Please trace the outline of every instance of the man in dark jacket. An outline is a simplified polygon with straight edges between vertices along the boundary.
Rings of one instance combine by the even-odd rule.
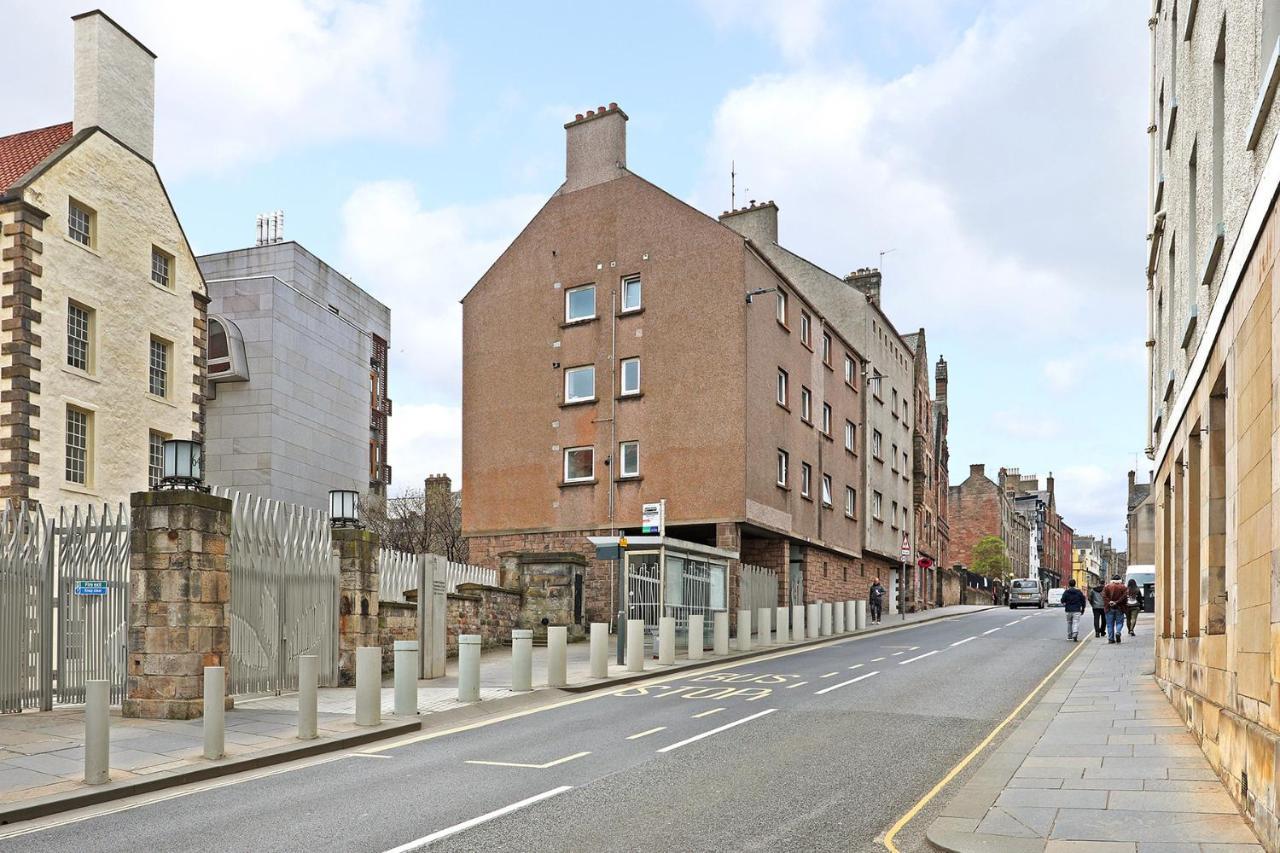
[[[1090,588],[1088,597],[1094,620],[1094,627],[1095,635],[1100,638],[1105,634],[1105,603],[1103,597],[1103,586],[1099,584]]]
[[[871,615],[871,621],[873,624],[881,622],[883,600],[885,591],[878,578],[873,579],[872,585],[869,590],[869,607]]]
[[[1086,599],[1083,593],[1077,588],[1076,581],[1073,577],[1069,582],[1068,588],[1063,592],[1061,599],[1067,618],[1067,633],[1068,639],[1074,642],[1078,642],[1078,625],[1086,605]]]
[[[1109,583],[1104,587],[1103,596],[1106,609],[1106,621],[1109,643],[1120,643],[1125,624],[1128,592],[1119,575],[1114,575]]]

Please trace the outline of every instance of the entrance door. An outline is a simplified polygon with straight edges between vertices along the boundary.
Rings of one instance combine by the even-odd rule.
[[[899,598],[900,587],[899,580],[900,569],[891,569],[889,575],[890,586],[889,590],[888,605],[889,612],[894,613],[902,613],[902,604]]]

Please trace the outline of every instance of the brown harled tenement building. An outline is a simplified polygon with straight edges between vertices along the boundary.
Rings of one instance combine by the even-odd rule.
[[[863,563],[868,540],[897,557],[903,534],[913,541],[913,482],[913,353],[890,325],[868,321],[869,294],[835,275],[815,286],[784,269],[777,240],[777,206],[754,204],[715,220],[626,169],[626,114],[612,103],[568,122],[566,181],[463,299],[463,525],[473,562],[495,566],[509,552],[573,552],[585,557],[584,617],[604,621],[618,608],[612,563],[597,560],[588,536],[641,533],[642,504],[665,500],[665,536],[725,564],[721,606],[736,606],[741,563],[776,572],[779,604],[864,598],[874,570]],[[868,355],[867,337],[874,334],[876,351],[897,354],[892,367]],[[886,409],[875,418],[890,424],[867,435],[868,406]],[[931,605],[930,574],[913,606]]]

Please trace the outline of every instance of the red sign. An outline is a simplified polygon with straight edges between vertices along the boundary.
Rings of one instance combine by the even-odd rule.
[[[922,557],[917,561],[917,566],[922,569],[927,569],[933,566],[933,562],[930,558],[926,557]]]

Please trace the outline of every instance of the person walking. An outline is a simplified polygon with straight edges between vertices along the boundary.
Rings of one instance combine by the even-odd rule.
[[[1093,617],[1095,635],[1100,638],[1105,634],[1105,603],[1103,597],[1103,586],[1099,584],[1090,588],[1088,598]]]
[[[1077,587],[1075,578],[1071,578],[1068,583],[1068,588],[1062,593],[1061,602],[1065,610],[1067,621],[1067,638],[1074,642],[1078,642],[1078,634],[1079,622],[1084,612],[1087,603],[1084,595]]]
[[[1106,584],[1103,590],[1103,597],[1105,605],[1105,618],[1109,643],[1121,643],[1127,607],[1128,592],[1118,573]]]
[[[1129,636],[1135,636],[1135,628],[1139,613],[1144,609],[1144,596],[1137,583],[1136,579],[1130,578],[1127,585],[1126,612],[1126,623]]]
[[[878,624],[881,620],[883,601],[885,593],[884,587],[880,583],[880,579],[875,577],[869,590],[869,606],[871,613],[871,620],[872,624]]]

